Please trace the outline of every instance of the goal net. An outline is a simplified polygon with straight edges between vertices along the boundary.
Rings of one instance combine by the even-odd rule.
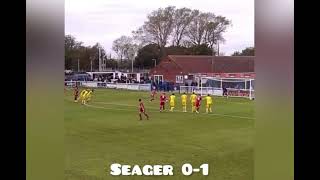
[[[251,99],[254,99],[254,79],[250,79],[228,78],[221,79],[209,77],[201,77],[198,86],[180,86],[180,88],[179,92],[182,93],[187,92],[185,93],[190,93],[194,92],[197,94],[201,94],[202,96],[207,94],[219,96],[223,96],[224,95],[223,91],[224,87],[227,91],[227,94],[224,94],[230,97],[243,97]]]

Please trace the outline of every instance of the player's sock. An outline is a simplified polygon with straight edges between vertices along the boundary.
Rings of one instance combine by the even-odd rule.
[[[149,117],[146,113],[145,115],[147,118],[148,121],[149,119]]]
[[[210,108],[209,111],[212,112],[212,108]]]
[[[206,113],[208,113],[208,108],[206,108]]]
[[[142,120],[142,118],[141,114],[139,114],[140,120]]]

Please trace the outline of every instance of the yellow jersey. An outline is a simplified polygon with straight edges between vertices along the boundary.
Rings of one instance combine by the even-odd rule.
[[[197,97],[198,96],[194,94],[193,93],[190,97],[191,102],[195,102]]]
[[[91,97],[92,91],[88,91],[86,95],[86,97]]]
[[[182,102],[186,102],[187,100],[187,95],[185,94],[184,93],[181,97]]]
[[[208,96],[206,96],[205,98],[206,100],[207,105],[208,104],[212,104],[212,97]]]
[[[175,100],[176,96],[174,95],[170,95],[170,102],[175,102]]]
[[[80,94],[81,98],[82,97],[88,92],[86,90],[82,90]]]
[[[85,91],[83,95],[84,97],[88,97],[87,96],[89,92],[90,91]]]

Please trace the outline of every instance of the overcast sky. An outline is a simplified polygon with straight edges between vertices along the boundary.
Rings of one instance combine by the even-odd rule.
[[[135,30],[143,24],[148,14],[152,11],[161,7],[164,8],[170,5],[175,6],[178,8],[186,7],[192,9],[197,9],[204,12],[212,12],[218,15],[224,16],[232,21],[232,25],[224,35],[226,42],[220,45],[220,51],[228,55],[232,54],[235,51],[240,51],[245,48],[250,46],[254,46],[254,0],[65,0],[65,34],[70,34],[76,37],[77,41],[81,41],[86,45],[94,45],[97,41],[106,49],[107,53],[112,53],[112,41],[123,35],[131,36],[131,31]]]

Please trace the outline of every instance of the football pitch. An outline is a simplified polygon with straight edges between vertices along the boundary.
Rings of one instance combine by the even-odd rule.
[[[65,91],[64,104],[65,140],[65,179],[71,180],[88,179],[86,180],[119,179],[186,179],[243,180],[253,180],[253,148],[254,126],[254,101],[242,98],[233,98],[213,97],[213,113],[205,114],[204,99],[199,114],[191,113],[191,107],[188,101],[187,113],[182,112],[180,95],[176,93],[177,98],[175,112],[168,112],[168,105],[165,112],[159,113],[159,93],[154,101],[150,102],[150,93],[124,90],[96,89],[92,97],[92,101],[87,106],[73,102],[73,94],[72,90]],[[112,163],[135,165],[162,165],[169,164],[174,167],[174,176],[110,176],[110,167]],[[201,164],[209,163],[209,176],[204,176],[200,173],[194,173],[190,176],[184,176],[181,172],[181,165],[187,162],[198,169]],[[151,119],[147,121],[143,115],[143,121],[139,121],[138,109],[140,97],[143,101],[147,112]]]

